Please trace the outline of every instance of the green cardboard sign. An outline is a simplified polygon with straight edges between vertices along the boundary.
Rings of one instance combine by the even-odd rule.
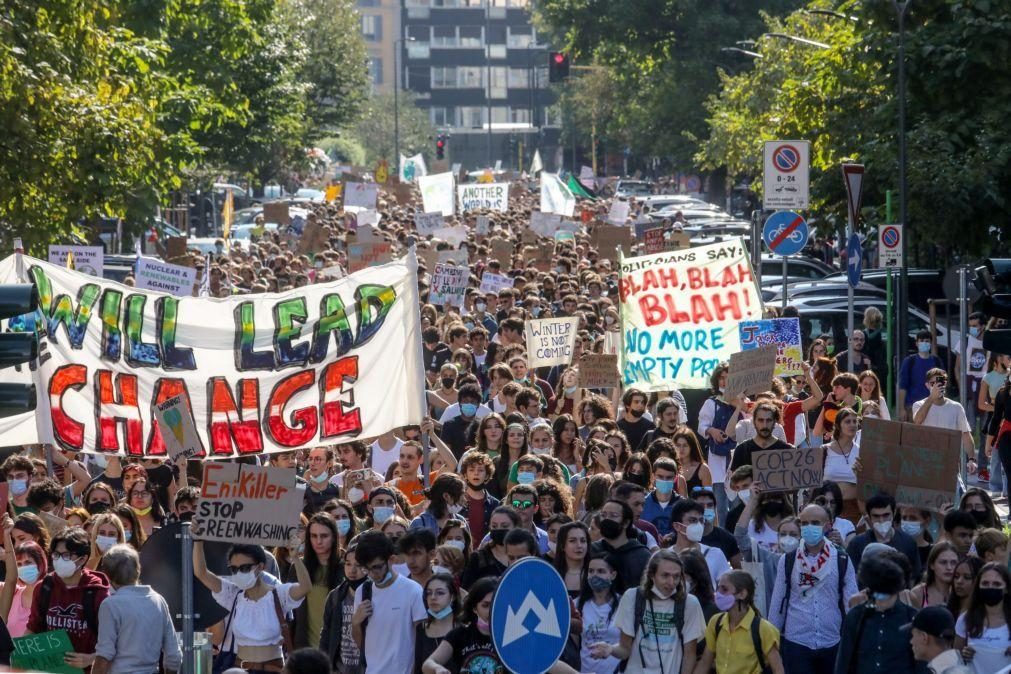
[[[83,674],[83,670],[65,663],[64,656],[74,650],[66,630],[57,630],[15,638],[13,642],[15,650],[11,658],[11,666],[27,670],[67,674]]]

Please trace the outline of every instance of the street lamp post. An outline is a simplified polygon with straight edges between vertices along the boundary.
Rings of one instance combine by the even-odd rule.
[[[394,140],[395,146],[394,152],[395,156],[394,159],[398,169],[398,177],[399,179],[401,169],[400,162],[400,155],[399,106],[399,94],[401,75],[401,71],[398,58],[401,46],[405,42],[412,42],[416,39],[410,36],[405,38],[399,38],[394,41],[394,112],[395,136]]]
[[[786,40],[819,48],[820,49],[831,49],[830,45],[822,42],[778,32],[768,32],[770,33],[765,33],[760,37],[772,37],[784,40]]]
[[[898,16],[898,104],[899,198],[900,223],[903,227],[901,241],[903,263],[899,271],[899,284],[897,302],[896,356],[900,363],[906,354],[908,337],[907,330],[908,282],[907,268],[908,260],[907,252],[908,248],[907,243],[910,232],[907,219],[907,191],[906,101],[905,44],[905,15],[911,0],[892,0]],[[901,416],[904,410],[897,410]]]

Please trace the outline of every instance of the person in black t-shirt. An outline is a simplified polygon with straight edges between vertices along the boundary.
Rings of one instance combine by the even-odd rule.
[[[627,388],[622,397],[623,415],[617,422],[618,427],[625,435],[631,448],[638,448],[645,434],[655,428],[655,424],[651,421],[644,418],[648,398],[644,392],[635,388]]]
[[[719,548],[735,570],[741,568],[741,553],[735,538],[731,532],[716,525],[716,502],[711,487],[696,488],[689,496],[704,507],[704,523],[705,527],[701,543],[708,546]]]
[[[756,404],[753,410],[753,422],[757,433],[756,437],[737,445],[733,452],[733,457],[730,467],[731,472],[744,465],[752,465],[752,455],[755,451],[789,449],[793,446],[781,441],[773,436],[774,427],[780,420],[779,408],[773,402],[763,401]]]
[[[452,359],[452,352],[448,346],[440,341],[439,329],[435,327],[429,327],[424,330],[422,334],[423,338],[423,355],[425,368],[427,373],[438,373],[443,365]]]

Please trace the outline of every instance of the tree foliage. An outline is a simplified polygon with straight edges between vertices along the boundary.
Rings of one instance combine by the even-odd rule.
[[[394,95],[390,93],[376,93],[367,101],[362,117],[355,126],[351,134],[366,151],[366,164],[371,165],[380,159],[387,159],[392,167],[396,165],[395,142]],[[417,95],[409,91],[401,91],[398,96],[400,147],[400,152],[406,156],[428,150],[436,133],[426,111],[416,105]]]

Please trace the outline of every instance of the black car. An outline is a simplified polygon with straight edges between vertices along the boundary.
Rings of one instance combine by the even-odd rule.
[[[944,274],[942,270],[934,269],[912,268],[907,270],[907,274],[910,304],[927,311],[931,299],[945,299],[943,284]],[[865,269],[861,276],[861,282],[873,285],[883,290],[886,290],[888,269]],[[825,279],[843,283],[847,281],[846,271],[831,274]],[[898,281],[898,270],[892,270],[893,293]]]

